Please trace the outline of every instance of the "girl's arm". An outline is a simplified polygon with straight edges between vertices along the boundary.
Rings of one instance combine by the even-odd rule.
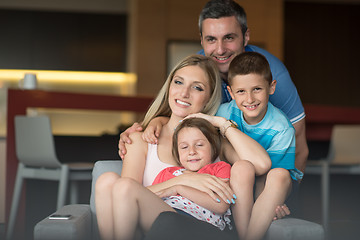
[[[194,188],[182,185],[177,185],[156,193],[160,198],[164,197],[173,196],[178,194],[209,210],[218,214],[224,214],[227,210],[229,208],[229,204],[224,201],[221,201],[218,195],[214,194],[218,197],[219,200],[215,204],[212,198],[207,194]]]
[[[142,184],[143,176],[146,162],[147,148],[147,143],[143,141],[141,135],[143,134],[139,132],[135,132],[130,135],[130,136],[132,140],[132,144],[126,144],[127,152],[123,160],[123,165],[121,175],[121,177],[128,177],[133,179]]]
[[[231,189],[228,184],[229,179],[224,179],[208,174],[186,173],[158,184],[154,185],[148,187],[148,189],[155,193],[162,191],[171,187],[178,186],[180,185],[190,187],[198,190],[208,195],[213,201],[217,202],[217,199],[222,199],[222,201],[226,202],[229,200],[233,199],[234,192]]]

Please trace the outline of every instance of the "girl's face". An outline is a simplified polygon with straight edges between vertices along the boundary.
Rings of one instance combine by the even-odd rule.
[[[178,134],[178,145],[179,159],[182,166],[186,169],[191,171],[196,172],[206,165],[212,163],[212,149],[210,143],[201,131],[197,128],[191,128],[187,127],[180,130]]]
[[[169,105],[171,109],[173,114],[182,118],[188,116],[189,114],[201,112],[210,98],[210,88],[208,79],[205,72],[198,66],[186,66],[176,71],[172,80],[170,84],[169,93]]]

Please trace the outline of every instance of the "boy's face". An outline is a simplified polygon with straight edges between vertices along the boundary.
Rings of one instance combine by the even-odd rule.
[[[187,127],[180,130],[178,134],[178,149],[180,162],[183,167],[188,170],[196,172],[206,165],[210,164],[212,161],[212,149],[210,143],[204,135],[198,128]]]
[[[276,80],[273,80],[270,85],[261,75],[255,74],[248,74],[246,75],[236,75],[232,80],[232,84],[230,88],[228,85],[228,89],[233,99],[235,99],[237,105],[239,109],[243,112],[245,121],[249,124],[252,125],[259,123],[263,119],[265,115],[267,110],[267,106],[269,99],[269,95],[271,95],[275,92]]]

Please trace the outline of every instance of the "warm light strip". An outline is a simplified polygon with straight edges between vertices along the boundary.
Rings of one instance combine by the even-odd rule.
[[[110,72],[96,72],[74,71],[60,71],[38,70],[27,70],[15,69],[17,70],[9,69],[0,69],[0,80],[14,81],[18,81],[24,77],[25,73],[33,73],[37,75],[38,82],[44,80],[54,82],[76,82],[97,83],[116,83],[123,82],[132,83],[136,83],[136,74],[132,73]]]

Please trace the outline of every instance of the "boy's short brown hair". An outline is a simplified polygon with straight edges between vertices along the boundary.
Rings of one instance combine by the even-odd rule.
[[[231,62],[229,67],[228,78],[228,82],[230,86],[232,85],[232,81],[235,76],[240,75],[256,74],[261,75],[270,85],[273,80],[269,64],[267,60],[262,54],[255,52],[245,52],[236,56]]]

